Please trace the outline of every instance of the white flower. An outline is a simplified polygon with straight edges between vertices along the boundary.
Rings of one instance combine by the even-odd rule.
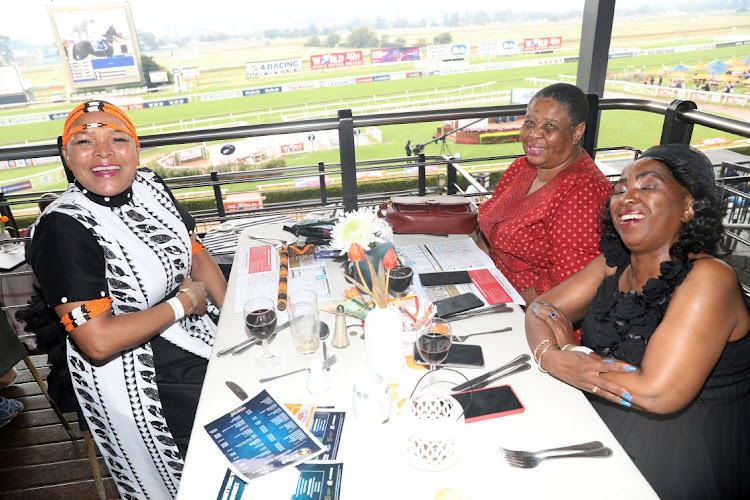
[[[331,241],[330,245],[335,249],[341,250],[341,255],[345,254],[349,249],[352,243],[356,242],[361,245],[363,249],[367,250],[379,243],[392,238],[392,231],[389,225],[384,220],[377,217],[376,214],[365,208],[360,208],[359,210],[350,212],[346,214],[336,222],[331,233]]]

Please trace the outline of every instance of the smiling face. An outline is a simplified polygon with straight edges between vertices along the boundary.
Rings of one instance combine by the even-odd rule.
[[[540,169],[555,169],[560,170],[576,160],[580,152],[579,144],[585,130],[585,124],[581,123],[571,130],[571,121],[566,108],[553,98],[538,98],[530,103],[521,130],[521,139],[528,162]]]
[[[113,196],[121,193],[129,187],[135,178],[140,147],[128,133],[106,126],[82,129],[72,135],[62,153],[73,174],[83,187],[94,193],[104,196]],[[81,114],[71,125],[71,129],[85,124],[96,123],[109,124],[124,128],[122,121],[113,115],[102,111],[96,111]]]
[[[694,217],[693,206],[694,199],[687,189],[676,181],[667,167],[659,161],[649,158],[642,158],[632,163],[625,168],[620,179],[615,184],[610,204],[610,211],[615,228],[626,246],[634,253],[645,252],[664,252],[668,259],[670,246],[677,241],[682,224],[689,222]]]

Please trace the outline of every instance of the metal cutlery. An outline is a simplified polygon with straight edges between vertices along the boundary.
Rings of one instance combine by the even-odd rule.
[[[532,357],[528,354],[523,354],[518,356],[509,362],[484,374],[452,388],[452,391],[456,392],[476,388],[478,383],[484,382],[497,374],[528,362]]]
[[[234,355],[237,355],[242,353],[260,341],[254,338],[249,338],[238,344],[218,352],[216,357],[222,357],[231,353]],[[289,320],[277,325],[274,335],[289,326]]]
[[[296,370],[279,375],[259,379],[259,383],[264,383],[268,382],[297,373],[305,372],[306,371],[310,371],[310,367]],[[337,361],[336,354],[334,354],[322,363],[322,367],[325,371],[329,368]]]
[[[513,308],[508,306],[505,304],[498,304],[485,308],[472,310],[446,317],[445,319],[449,319],[451,322],[456,321],[477,317],[489,314],[508,312],[512,312]]]
[[[524,363],[497,375],[491,378],[479,383],[474,385],[473,388],[474,390],[483,388],[496,381],[502,378],[507,376],[525,371],[530,369],[531,365],[528,363]]]
[[[518,458],[529,456],[537,456],[552,453],[583,451],[593,450],[605,447],[600,441],[591,441],[579,444],[534,451],[526,451],[509,449],[499,446],[500,451],[505,457]]]
[[[533,468],[539,465],[542,461],[550,459],[584,457],[610,457],[613,453],[611,449],[607,447],[597,449],[570,453],[550,454],[537,456],[535,455],[516,457],[505,457],[508,464],[513,467],[522,468]]]
[[[248,397],[247,393],[237,384],[235,382],[226,380],[225,383],[230,390],[242,401],[245,401]]]
[[[466,341],[470,337],[474,336],[481,335],[511,331],[512,329],[510,326],[505,328],[499,329],[482,332],[473,333],[465,335],[458,335],[452,334],[452,341],[460,343]]]

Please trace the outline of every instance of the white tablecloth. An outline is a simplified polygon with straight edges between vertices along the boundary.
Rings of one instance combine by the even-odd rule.
[[[331,390],[320,396],[306,392],[306,374],[294,375],[262,385],[258,378],[309,366],[309,358],[295,352],[288,329],[278,334],[271,346],[282,355],[282,363],[269,369],[260,369],[254,364],[259,345],[239,356],[216,357],[216,352],[244,340],[245,334],[241,314],[234,313],[230,305],[222,311],[217,338],[204,383],[178,498],[182,500],[216,498],[227,468],[227,462],[202,427],[238,405],[240,401],[224,385],[225,380],[234,380],[251,396],[265,387],[283,403],[309,403],[332,406],[347,411],[338,458],[343,463],[341,499],[433,499],[442,488],[454,488],[473,500],[494,500],[502,498],[649,499],[656,495],[590,405],[582,393],[533,368],[500,381],[495,385],[510,384],[525,407],[524,413],[466,424],[463,456],[456,465],[442,472],[426,472],[410,466],[399,452],[400,442],[393,418],[385,425],[362,424],[351,411],[351,395],[354,376],[364,364],[364,342],[356,335],[347,349],[328,349],[340,359],[330,371]],[[523,314],[517,307],[514,312],[463,320],[453,324],[454,333],[459,334],[511,325],[513,332],[475,337],[471,341],[484,347],[485,369],[464,369],[465,376],[472,378],[529,351],[524,335]],[[584,442],[598,440],[613,449],[614,455],[609,458],[570,459],[549,461],[534,469],[513,469],[502,460],[497,447],[535,450]],[[399,399],[408,397],[423,372],[404,368],[397,391]],[[273,482],[278,473],[278,498],[289,498],[292,488],[283,472],[278,472],[260,480]],[[327,268],[334,290],[341,291],[346,286],[335,262],[331,261]],[[397,235],[395,243],[403,245],[446,240],[433,237]],[[225,304],[234,304],[235,271],[233,271]],[[242,498],[255,498],[251,481]],[[281,237],[280,233],[266,228],[266,236]],[[250,245],[250,240],[242,234],[239,246]],[[263,500],[272,500],[264,488]],[[322,356],[320,350],[311,356]]]

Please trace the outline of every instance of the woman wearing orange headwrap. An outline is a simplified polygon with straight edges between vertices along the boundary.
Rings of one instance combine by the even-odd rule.
[[[140,145],[132,122],[120,109],[104,101],[91,101],[77,106],[67,117],[59,143],[61,156],[71,183],[68,189],[46,209],[32,229],[28,257],[49,306],[53,307],[68,335],[66,357],[77,399],[123,498],[169,498],[175,496],[199,395],[227,283],[210,254],[202,249],[194,231],[195,221],[174,199],[163,181],[148,169],[138,169]]]

